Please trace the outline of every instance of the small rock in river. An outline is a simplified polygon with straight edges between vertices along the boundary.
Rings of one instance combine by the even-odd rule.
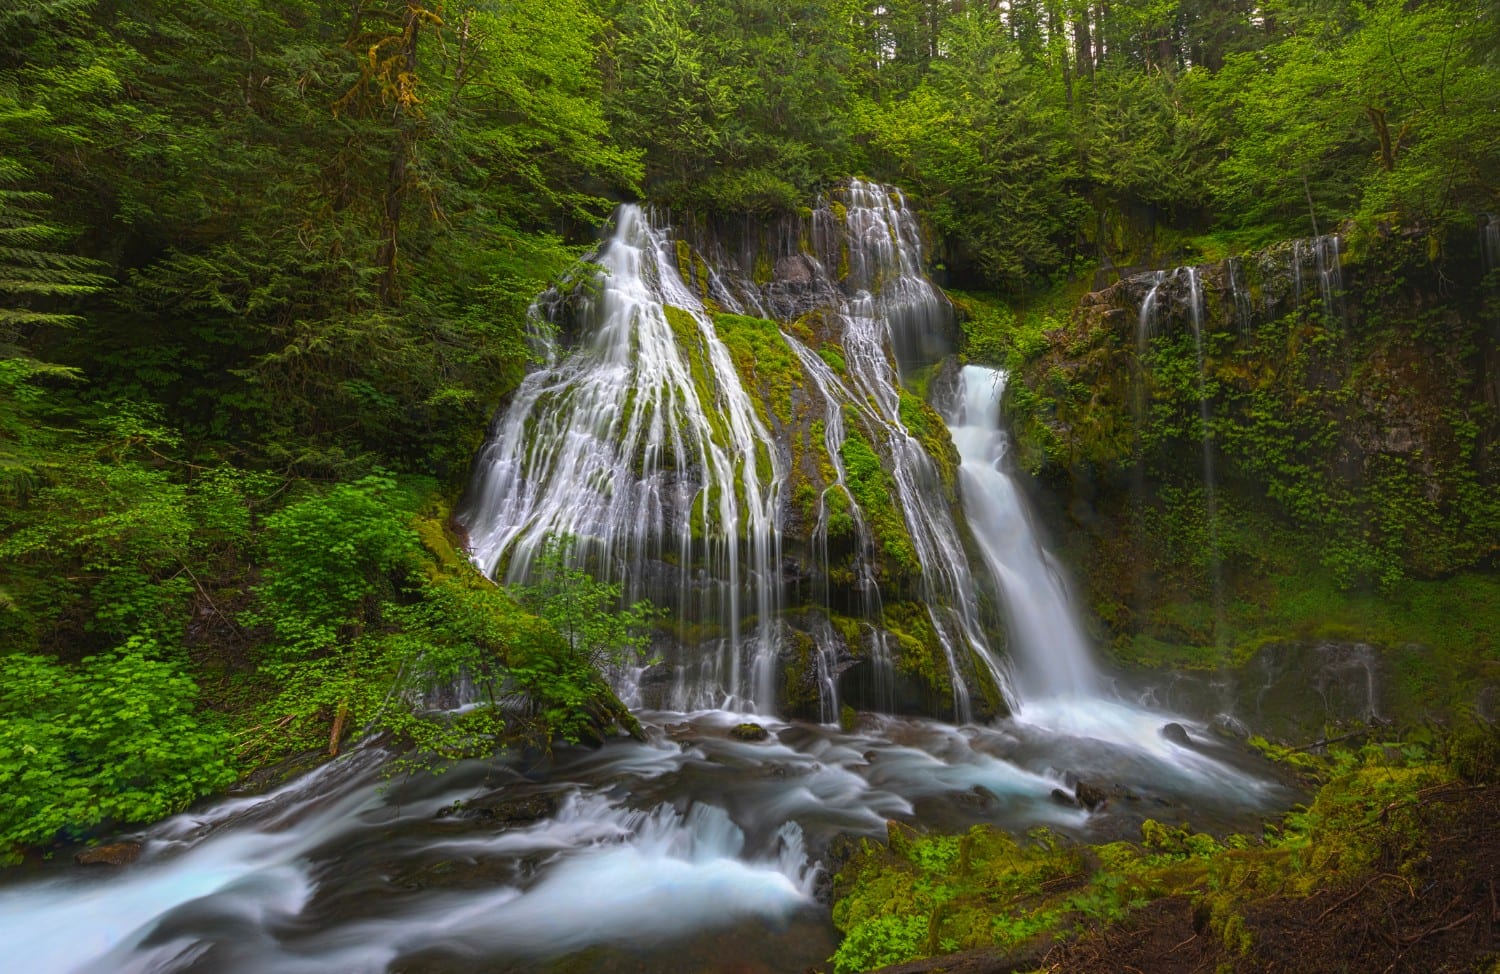
[[[75,862],[79,865],[105,865],[117,867],[128,865],[138,858],[142,850],[141,844],[133,841],[125,841],[95,847],[84,850],[75,855]]]
[[[1192,747],[1193,743],[1186,730],[1180,723],[1172,722],[1162,726],[1159,732],[1164,739],[1171,743],[1184,747]]]
[[[1107,802],[1108,794],[1104,789],[1079,780],[1075,788],[1075,797],[1080,804],[1091,810],[1098,808]]]
[[[744,741],[759,741],[766,740],[769,736],[769,731],[761,725],[751,722],[745,722],[737,725],[731,729],[729,733],[732,738]]]

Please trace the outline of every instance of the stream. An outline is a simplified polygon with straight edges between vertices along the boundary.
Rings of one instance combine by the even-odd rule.
[[[662,972],[721,971],[801,972],[826,960],[837,944],[826,906],[827,874],[819,861],[840,836],[884,837],[887,819],[951,830],[985,822],[1017,833],[1040,826],[1094,842],[1137,835],[1143,818],[1187,819],[1199,828],[1249,827],[1292,794],[1255,770],[1255,763],[1191,723],[1192,748],[1170,743],[1159,734],[1161,714],[1101,699],[1088,709],[1038,707],[1021,719],[974,727],[868,714],[854,731],[720,711],[643,714],[648,740],[617,740],[599,749],[562,749],[544,769],[500,761],[464,763],[441,775],[390,779],[381,773],[389,756],[377,747],[361,748],[266,795],[217,801],[141,832],[142,858],[116,875],[52,862],[0,890],[0,938],[17,969],[40,974],[71,972],[421,972],[569,970]],[[1097,812],[1062,805],[1051,796],[1070,777],[1130,789]],[[752,719],[771,732],[764,741],[736,741],[729,730]]]

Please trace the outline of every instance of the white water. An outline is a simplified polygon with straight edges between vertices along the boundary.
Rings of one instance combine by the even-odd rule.
[[[981,728],[871,715],[856,731],[762,720],[772,737],[758,744],[733,740],[726,732],[746,714],[644,714],[650,741],[617,741],[597,751],[563,751],[544,782],[499,763],[459,765],[448,775],[382,782],[380,751],[360,750],[264,798],[231,800],[163,822],[146,833],[142,859],[118,873],[54,867],[46,877],[0,888],[0,933],[9,969],[38,974],[192,971],[204,974],[381,974],[388,971],[532,971],[552,958],[603,948],[592,970],[698,972],[722,961],[721,938],[730,937],[769,971],[800,971],[826,957],[834,945],[813,894],[819,873],[807,850],[841,833],[882,837],[889,819],[960,829],[985,821],[1017,832],[1040,825],[1087,837],[1098,823],[1128,835],[1144,815],[1162,815],[1162,802],[1185,808],[1204,826],[1229,809],[1265,808],[1283,795],[1224,763],[1210,742],[1201,754],[1169,744],[1154,733],[1160,717],[1116,704],[1054,698],[1030,701],[1019,719]],[[557,810],[539,821],[510,825],[438,814],[455,803],[550,795]],[[1124,782],[1140,796],[1101,816],[1058,804],[1049,795],[1073,775],[1098,783]]]
[[[576,300],[580,347],[529,377],[498,421],[476,467],[475,485],[462,516],[480,568],[512,582],[524,580],[547,537],[565,533],[582,539],[577,558],[603,577],[625,581],[630,598],[648,597],[670,609],[683,631],[724,633],[668,652],[674,684],[667,702],[675,709],[722,708],[773,713],[782,628],[773,622],[782,606],[780,517],[788,456],[773,440],[700,298],[679,276],[676,240],[639,208],[626,206],[618,213],[614,235],[594,260],[600,268],[596,295]],[[846,408],[880,455],[921,567],[915,580],[948,672],[954,715],[971,717],[970,682],[976,677],[1008,697],[1004,670],[987,642],[963,539],[933,461],[902,421],[900,363],[928,364],[946,351],[953,325],[952,306],[925,275],[918,223],[899,191],[857,180],[849,185],[841,215],[827,202],[814,213],[809,230],[811,253],[796,257],[819,284],[824,313],[834,322],[847,374],[840,377],[807,347],[785,338],[803,365],[801,391],[822,398],[826,453],[834,471],[811,541],[826,557],[828,492],[846,495],[860,546],[854,565],[860,607],[871,626],[867,649],[877,699],[891,700],[892,670],[866,520],[848,490],[841,456]],[[761,313],[788,303],[784,292],[710,274],[710,290],[721,303]],[[837,713],[837,689],[829,671],[819,703],[825,715]]]
[[[637,208],[622,208],[613,239],[599,256],[599,291],[579,301],[580,347],[530,377],[497,423],[466,520],[484,569],[521,579],[548,533],[571,532],[594,569],[639,588],[646,567],[671,559],[686,568],[665,597],[684,621],[722,622],[728,632],[680,662],[673,701],[682,712],[642,714],[651,740],[560,753],[544,775],[501,760],[460,765],[445,776],[381,783],[381,752],[360,750],[264,798],[226,800],[151,828],[141,860],[117,875],[59,868],[0,890],[0,941],[15,969],[42,974],[125,972],[529,971],[587,949],[591,970],[701,971],[747,954],[768,970],[803,971],[833,950],[825,911],[815,904],[816,852],[838,833],[880,837],[891,819],[958,830],[982,822],[1019,832],[1040,824],[1088,839],[1128,835],[1164,806],[1208,827],[1281,802],[1282,792],[1234,766],[1235,754],[1180,717],[1198,741],[1185,749],[1158,733],[1168,716],[1115,698],[1097,670],[1063,573],[1045,548],[1006,460],[1007,438],[998,414],[1004,374],[966,367],[963,409],[949,430],[961,455],[959,497],[985,565],[972,565],[933,463],[900,419],[900,364],[930,358],[950,320],[946,302],[924,275],[915,223],[898,193],[855,182],[842,228],[825,206],[812,219],[826,280],[829,251],[848,245],[849,275],[835,307],[848,374],[842,376],[793,337],[785,339],[802,363],[809,409],[821,408],[833,490],[848,493],[840,450],[847,418],[877,442],[924,570],[921,593],[948,658],[959,717],[969,714],[964,672],[983,667],[1009,697],[1014,717],[979,727],[867,714],[853,732],[829,726],[838,712],[837,642],[829,624],[813,625],[824,725],[770,720],[776,627],[741,633],[741,617],[773,618],[779,604],[781,458],[698,297],[678,277],[672,240]],[[864,661],[888,687],[893,675],[862,515],[850,497],[860,552],[855,559],[869,632]],[[458,801],[540,797],[556,802],[551,815],[523,825],[439,815]],[[979,622],[980,589],[993,577],[1008,620],[1011,663],[1002,667]],[[1094,815],[1053,801],[1052,792],[1078,778],[1136,795]],[[737,742],[726,733],[753,710],[772,735],[766,742]],[[748,295],[751,291],[713,275],[715,293]],[[665,306],[680,307],[690,323],[673,329]]]
[[[1083,628],[1073,609],[1061,571],[1040,543],[1022,493],[1004,466],[1010,441],[1000,424],[999,411],[1007,373],[977,366],[966,366],[962,373],[964,393],[962,414],[953,418],[949,430],[962,460],[960,471],[962,497],[970,526],[1003,598],[1012,652],[1012,677],[1024,713],[1028,701],[1044,698],[1087,699],[1097,695],[1100,683]]]
[[[477,467],[476,485],[461,519],[470,534],[475,562],[487,573],[523,581],[547,538],[565,533],[580,539],[576,558],[607,579],[621,579],[633,597],[647,595],[671,608],[680,622],[722,625],[727,636],[700,652],[693,679],[678,686],[678,706],[743,706],[769,709],[774,693],[772,666],[777,650],[775,627],[742,634],[741,618],[771,619],[779,606],[780,535],[777,514],[783,471],[778,453],[701,301],[677,274],[673,242],[637,206],[622,206],[613,236],[598,258],[597,294],[580,299],[583,340],[575,352],[527,378],[498,422]],[[669,590],[641,588],[648,564],[702,565],[706,584],[694,584],[687,570]],[[678,309],[680,334],[668,316],[668,306]]]

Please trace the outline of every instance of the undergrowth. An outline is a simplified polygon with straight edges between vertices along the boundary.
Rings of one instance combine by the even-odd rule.
[[[987,948],[1012,957],[1042,956],[1049,946],[1108,929],[1155,901],[1173,897],[1191,902],[1193,923],[1211,943],[1211,954],[1232,967],[1255,950],[1267,905],[1306,903],[1330,914],[1349,905],[1385,875],[1398,893],[1415,888],[1417,872],[1431,850],[1430,806],[1488,792],[1500,766],[1500,737],[1492,726],[1473,726],[1437,737],[1420,732],[1405,740],[1334,751],[1324,758],[1298,753],[1298,771],[1321,783],[1314,797],[1256,835],[1215,836],[1147,819],[1138,841],[1082,846],[1041,828],[1019,839],[983,825],[960,835],[923,835],[892,821],[885,845],[868,840],[835,880],[834,922],[845,936],[831,963],[840,974],[966,949]]]

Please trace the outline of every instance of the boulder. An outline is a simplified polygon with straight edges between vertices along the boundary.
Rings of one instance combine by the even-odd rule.
[[[1107,803],[1109,796],[1105,789],[1080,780],[1075,786],[1074,795],[1078,803],[1092,811]]]
[[[481,799],[446,807],[437,812],[437,818],[452,817],[490,822],[503,825],[528,824],[551,816],[556,812],[557,802],[554,796],[543,794],[520,797]]]

